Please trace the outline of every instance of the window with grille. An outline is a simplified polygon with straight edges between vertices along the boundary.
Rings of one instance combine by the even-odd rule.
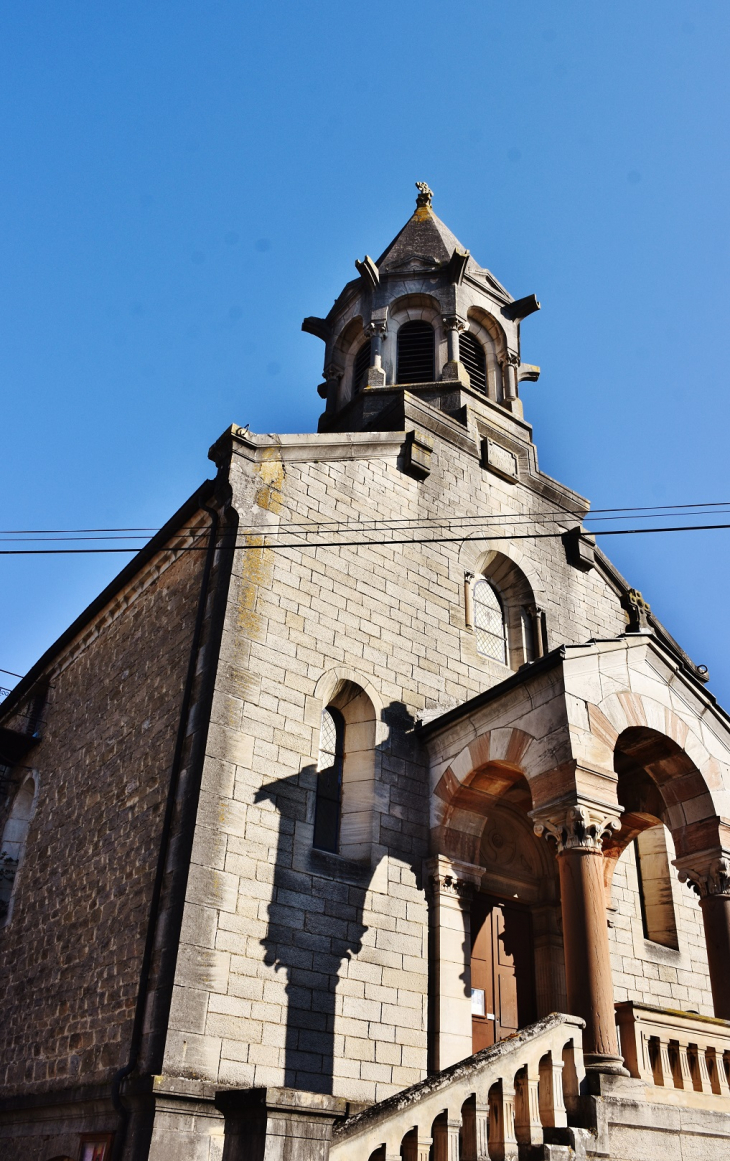
[[[316,848],[334,853],[338,852],[341,809],[344,739],[344,720],[338,710],[328,706],[322,713],[321,723],[314,833],[313,844]]]
[[[371,364],[371,341],[367,340],[358,350],[354,360],[353,381],[353,395],[358,393],[361,389],[367,372]]]
[[[504,614],[500,599],[493,587],[485,580],[480,580],[474,585],[473,596],[474,624],[477,648],[480,653],[506,664],[506,638]]]
[[[397,382],[403,383],[433,382],[435,378],[435,339],[433,327],[428,323],[421,320],[415,320],[406,323],[399,328],[397,336]]]
[[[459,337],[460,360],[469,375],[471,387],[485,393],[487,389],[486,374],[486,361],[484,349],[474,334],[468,331],[463,331]]]

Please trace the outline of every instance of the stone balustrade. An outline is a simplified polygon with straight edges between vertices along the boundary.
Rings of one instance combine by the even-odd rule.
[[[538,1146],[547,1141],[569,1133],[564,1097],[577,1097],[584,1070],[582,1048],[583,1020],[556,1012],[516,1034],[347,1119],[334,1128],[329,1161],[402,1161],[469,1161],[517,1161],[519,1145]]]
[[[625,1063],[632,1076],[652,1087],[651,1100],[669,1099],[671,1103],[697,1103],[723,1110],[722,1099],[730,1104],[730,1021],[627,1001],[616,1004],[616,1009],[621,1048]],[[704,1094],[699,1098],[690,1098],[689,1094]]]

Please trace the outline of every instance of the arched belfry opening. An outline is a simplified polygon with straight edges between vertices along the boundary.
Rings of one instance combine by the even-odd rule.
[[[412,383],[433,382],[435,378],[435,336],[433,326],[425,320],[417,319],[405,323],[399,328],[397,338],[397,383]]]

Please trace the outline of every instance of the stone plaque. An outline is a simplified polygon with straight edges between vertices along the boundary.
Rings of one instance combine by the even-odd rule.
[[[515,482],[518,478],[518,460],[515,454],[493,440],[486,438],[483,442],[483,463],[485,467],[506,479]]]

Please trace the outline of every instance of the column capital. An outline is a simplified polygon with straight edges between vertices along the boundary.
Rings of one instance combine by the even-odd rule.
[[[453,330],[462,331],[466,329],[467,324],[465,320],[456,314],[448,314],[442,316],[442,321],[446,330]]]
[[[568,804],[562,804],[530,812],[536,835],[556,839],[558,854],[573,849],[601,852],[604,839],[621,828],[620,816],[623,807],[594,802],[576,802]]]
[[[364,328],[366,334],[373,336],[379,335],[381,337],[385,335],[387,331],[387,319],[373,319]]]
[[[324,367],[323,377],[326,382],[336,381],[337,382],[343,378],[344,374],[344,369],[341,368],[334,363],[329,363]]]
[[[501,367],[508,366],[517,368],[520,364],[520,356],[515,352],[507,350],[505,352],[498,356],[498,361]]]
[[[470,900],[475,890],[479,887],[486,868],[452,859],[442,855],[438,855],[424,862],[424,866],[432,892],[436,895],[457,898],[465,902]]]
[[[692,861],[691,857],[675,861],[680,881],[689,885],[701,899],[714,896],[721,896],[730,897],[730,860],[725,854],[707,859]],[[691,860],[691,865],[686,864]]]

